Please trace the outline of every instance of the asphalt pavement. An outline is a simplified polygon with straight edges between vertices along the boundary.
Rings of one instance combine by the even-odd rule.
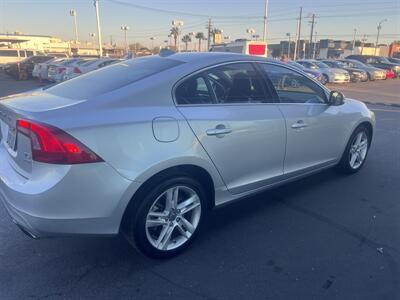
[[[368,105],[376,112],[377,126],[371,150],[364,168],[359,173],[349,176],[340,175],[332,169],[293,183],[232,204],[216,210],[211,213],[204,229],[190,248],[182,254],[170,260],[155,260],[147,258],[133,250],[123,238],[60,238],[33,240],[24,235],[11,221],[2,205],[0,205],[0,299],[200,299],[284,299],[397,300],[400,296],[400,108],[386,105]],[[0,77],[0,92],[4,94]],[[14,92],[24,89],[19,86]]]

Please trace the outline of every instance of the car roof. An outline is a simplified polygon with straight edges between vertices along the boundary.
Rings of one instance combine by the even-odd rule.
[[[184,52],[180,53],[176,53],[161,57],[164,57],[188,63],[196,61],[197,62],[205,61],[203,62],[212,61],[214,63],[219,62],[239,60],[267,61],[269,61],[269,59],[262,57],[247,55],[235,53],[225,52]]]

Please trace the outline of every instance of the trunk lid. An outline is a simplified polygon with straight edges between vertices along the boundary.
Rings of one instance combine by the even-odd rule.
[[[25,135],[18,132],[16,126],[18,119],[37,119],[33,116],[37,113],[59,109],[82,102],[76,100],[64,98],[47,94],[42,91],[35,91],[28,93],[15,95],[3,98],[1,98],[0,105],[0,147],[4,147],[6,151],[0,152],[4,155],[8,155],[8,160],[12,167],[22,176],[29,178],[32,173],[32,161],[31,142],[30,138]]]

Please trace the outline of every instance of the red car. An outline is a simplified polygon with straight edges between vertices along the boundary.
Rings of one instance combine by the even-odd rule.
[[[391,79],[395,78],[395,74],[392,70],[388,69],[387,71],[386,69],[386,79]]]

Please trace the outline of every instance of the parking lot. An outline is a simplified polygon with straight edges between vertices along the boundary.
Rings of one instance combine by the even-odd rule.
[[[0,205],[0,299],[85,299],[89,298],[108,299],[275,299],[400,299],[400,79],[329,87],[343,91],[349,97],[364,100],[377,115],[377,127],[373,143],[365,168],[355,175],[344,176],[330,170],[213,211],[204,229],[189,250],[172,260],[152,260],[132,250],[123,238],[64,238],[33,240],[24,235],[11,221],[2,205]],[[0,97],[40,87],[39,83],[34,81],[19,82],[0,74]]]

